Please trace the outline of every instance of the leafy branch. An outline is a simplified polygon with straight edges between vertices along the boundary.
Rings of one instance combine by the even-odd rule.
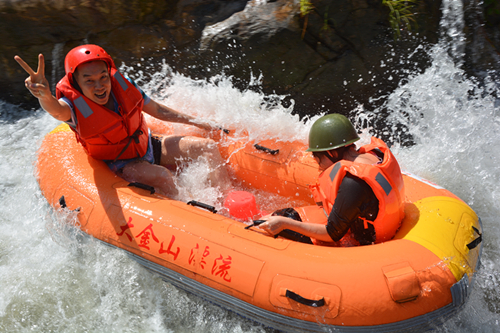
[[[306,0],[300,0],[300,13],[301,17],[304,17],[304,23],[301,38],[303,39],[304,37],[308,21],[308,15],[314,8],[314,7],[311,2],[312,1]]]
[[[389,17],[389,21],[392,28],[394,32],[394,38],[399,39],[401,34],[401,30],[405,28],[411,32],[412,24],[417,27],[417,22],[415,18],[415,14],[411,9],[418,4],[420,0],[382,0],[382,4],[388,7],[390,11]]]

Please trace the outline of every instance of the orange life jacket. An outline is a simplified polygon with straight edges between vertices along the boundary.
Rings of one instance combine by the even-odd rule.
[[[322,206],[321,210],[316,207],[304,207],[297,210],[301,216],[303,222],[326,224],[336,198],[340,184],[347,173],[359,178],[366,182],[372,189],[379,202],[379,210],[375,221],[365,221],[365,229],[370,222],[375,228],[376,243],[384,242],[393,238],[404,217],[404,183],[399,165],[387,145],[380,139],[372,137],[370,144],[361,147],[358,152],[362,154],[378,149],[383,153],[383,161],[379,164],[368,164],[358,163],[342,160],[336,163],[327,169],[320,175],[317,183],[310,186],[315,202]]]
[[[71,85],[67,76],[63,77],[56,86],[56,95],[58,99],[64,96],[70,100],[74,106],[76,121],[76,129],[72,128],[75,133],[77,139],[91,157],[101,160],[129,159],[144,156],[147,152],[149,136],[147,125],[142,114],[142,109],[144,101],[141,92],[115,69],[111,68],[110,75],[112,91],[118,103],[120,114],[113,111],[92,101],[83,95]]]

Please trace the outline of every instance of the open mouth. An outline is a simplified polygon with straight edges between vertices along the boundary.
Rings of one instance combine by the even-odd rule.
[[[106,91],[105,91],[101,94],[97,94],[96,92],[95,96],[100,99],[104,99],[106,96]]]

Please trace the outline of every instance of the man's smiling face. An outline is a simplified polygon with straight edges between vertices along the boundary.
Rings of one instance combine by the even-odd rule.
[[[79,65],[75,73],[76,80],[82,90],[82,94],[99,105],[106,105],[110,97],[111,89],[111,82],[107,65],[104,61],[92,61]]]

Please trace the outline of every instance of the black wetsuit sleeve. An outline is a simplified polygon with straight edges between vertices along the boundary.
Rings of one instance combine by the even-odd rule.
[[[361,214],[361,212],[366,203],[372,201],[375,196],[372,190],[366,182],[358,178],[348,174],[343,179],[339,187],[338,193],[331,212],[330,212],[326,229],[332,240],[339,241],[347,232],[352,225],[358,218]]]

